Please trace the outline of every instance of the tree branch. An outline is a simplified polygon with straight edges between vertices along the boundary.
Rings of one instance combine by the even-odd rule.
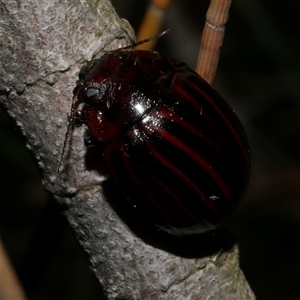
[[[78,72],[84,61],[101,54],[103,50],[115,49],[129,43],[133,38],[132,32],[127,23],[118,17],[108,0],[96,1],[67,1],[1,0],[0,5],[1,22],[0,27],[1,36],[0,52],[1,56],[0,101],[17,124],[27,139],[27,147],[34,155],[42,174],[45,189],[55,195],[56,200],[63,206],[64,212],[80,243],[88,255],[92,268],[110,299],[202,299],[210,297],[216,299],[253,299],[254,297],[238,266],[237,247],[231,247],[223,233],[215,233],[189,240],[176,239],[156,233],[145,227],[146,233],[139,225],[135,225],[130,215],[124,213],[125,208],[118,202],[108,201],[106,176],[105,171],[98,167],[100,155],[86,149],[83,140],[84,128],[74,130],[63,162],[61,174],[56,173],[67,126],[72,94]]]

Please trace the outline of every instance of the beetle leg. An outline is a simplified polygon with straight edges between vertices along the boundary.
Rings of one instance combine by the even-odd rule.
[[[79,127],[85,123],[85,118],[82,110],[77,110],[77,112],[76,110],[72,119],[69,120],[72,121],[73,121],[73,122],[76,127]]]
[[[95,137],[90,130],[87,130],[85,134],[84,143],[85,141],[85,146],[88,147],[92,147],[96,145],[94,144],[96,144],[98,140]]]

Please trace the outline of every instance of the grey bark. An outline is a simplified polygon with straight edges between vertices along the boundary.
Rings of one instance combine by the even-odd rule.
[[[127,223],[121,220],[103,194],[103,183],[107,175],[99,170],[86,168],[86,150],[83,139],[85,128],[76,128],[73,132],[63,163],[63,169],[58,175],[56,170],[65,136],[72,96],[78,72],[84,61],[100,55],[105,50],[114,49],[126,45],[134,39],[132,31],[127,22],[119,18],[108,0],[97,1],[89,0],[64,0],[58,1],[36,0],[1,0],[0,5],[0,53],[1,57],[0,78],[0,101],[27,139],[27,147],[34,155],[42,174],[45,189],[54,195],[56,199],[64,208],[64,212],[80,243],[88,255],[91,267],[110,299],[255,299],[239,267],[237,246],[217,247],[218,251],[199,258],[196,250],[201,248],[201,242],[177,240],[164,241],[164,237],[154,242],[128,227]],[[188,256],[179,250],[189,244]],[[218,239],[218,235],[209,238]]]

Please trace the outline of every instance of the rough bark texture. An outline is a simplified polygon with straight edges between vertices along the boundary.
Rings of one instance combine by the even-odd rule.
[[[81,0],[41,1],[29,0],[1,0],[0,5],[0,53],[1,57],[0,78],[0,100],[8,112],[12,116],[27,139],[27,147],[35,156],[42,174],[45,189],[54,195],[64,208],[64,212],[80,243],[88,255],[91,266],[110,299],[255,299],[238,265],[238,252],[236,247],[229,245],[223,233],[212,233],[207,236],[189,240],[170,238],[145,227],[148,234],[127,215],[123,216],[125,208],[113,202],[109,202],[103,194],[105,174],[100,168],[94,168],[93,159],[97,153],[87,152],[83,142],[84,128],[76,128],[73,132],[63,163],[63,169],[59,175],[56,170],[60,156],[68,121],[67,117],[78,72],[85,60],[93,58],[104,50],[114,49],[129,43],[132,31],[126,22],[118,18],[109,1]]]

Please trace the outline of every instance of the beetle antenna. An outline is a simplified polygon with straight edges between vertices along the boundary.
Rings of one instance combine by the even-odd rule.
[[[68,118],[68,123],[67,130],[65,136],[64,142],[61,154],[56,172],[59,173],[66,150],[67,146],[67,143],[69,139],[71,129],[73,125],[74,116],[75,100],[75,96],[74,94],[72,101],[71,107],[70,114]]]
[[[123,50],[135,47],[142,44],[149,42],[153,40],[161,38],[163,35],[168,34],[171,29],[170,28],[166,30],[157,35],[151,37],[138,42],[132,44],[128,46],[123,47],[116,50]]]

